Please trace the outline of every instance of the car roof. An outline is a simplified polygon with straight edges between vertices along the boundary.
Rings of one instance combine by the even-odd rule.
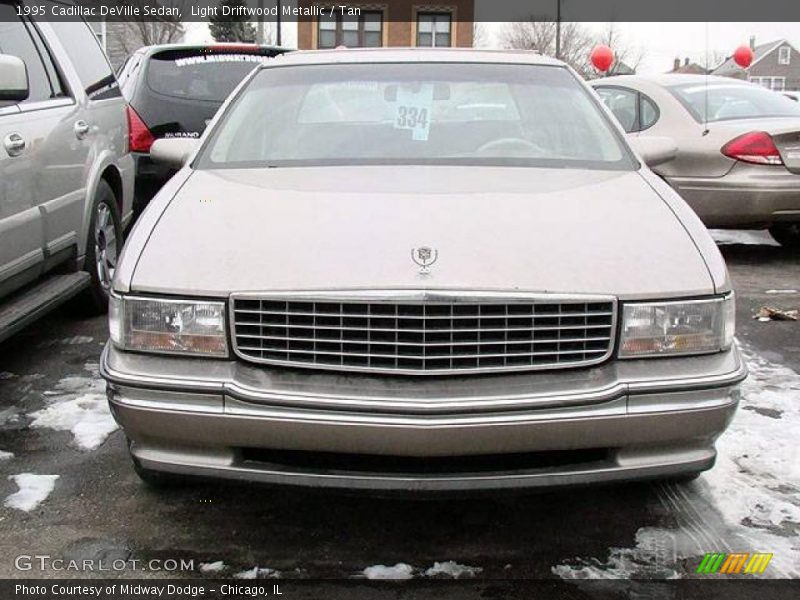
[[[213,42],[211,43],[176,43],[152,45],[142,47],[137,51],[148,56],[164,51],[177,50],[199,50],[212,48],[225,49],[238,49],[245,50],[249,49],[270,50],[279,53],[293,52],[292,48],[271,45],[248,43],[239,43]]]
[[[261,66],[264,68],[290,65],[317,64],[372,63],[437,62],[503,64],[528,64],[558,66],[566,66],[560,61],[531,51],[511,50],[498,50],[463,48],[390,48],[363,48],[299,51],[281,55],[278,60]]]
[[[698,74],[693,74],[665,73],[667,74],[645,75],[621,75],[595,79],[589,82],[591,86],[634,84],[640,82],[644,82],[651,83],[665,87],[676,85],[701,84],[709,83],[724,84],[736,84],[749,85],[745,81],[729,77]]]

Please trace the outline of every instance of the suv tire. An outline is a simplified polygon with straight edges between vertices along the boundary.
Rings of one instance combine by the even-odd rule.
[[[110,186],[105,180],[101,180],[97,188],[91,212],[87,238],[84,269],[91,275],[91,286],[77,297],[74,303],[75,308],[81,312],[94,315],[107,313],[110,288],[119,255],[122,249],[123,232],[117,200]]]

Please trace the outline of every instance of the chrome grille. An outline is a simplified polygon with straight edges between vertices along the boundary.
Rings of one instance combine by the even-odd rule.
[[[382,371],[417,374],[438,374],[575,367],[599,363],[610,356],[613,346],[616,305],[613,298],[570,298],[482,296],[473,299],[462,294],[422,292],[405,296],[387,291],[391,299],[370,295],[362,299],[340,298],[334,294],[327,296],[290,295],[266,296],[239,295],[232,298],[231,320],[235,353],[245,360],[264,363],[343,370]]]

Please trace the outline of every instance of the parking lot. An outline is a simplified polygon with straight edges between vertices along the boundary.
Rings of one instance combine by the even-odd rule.
[[[717,467],[691,483],[642,483],[551,492],[525,497],[451,498],[423,501],[345,496],[255,486],[211,484],[157,492],[145,487],[131,469],[124,438],[107,412],[103,382],[97,374],[98,358],[107,337],[105,317],[83,320],[58,311],[0,346],[0,449],[6,453],[0,463],[0,496],[7,499],[0,511],[0,554],[6,557],[40,554],[70,558],[184,559],[194,561],[194,571],[173,573],[184,577],[203,575],[299,578],[362,578],[368,566],[401,564],[396,571],[416,578],[469,577],[480,579],[619,577],[691,577],[705,552],[765,552],[775,554],[764,577],[800,576],[800,498],[796,436],[800,426],[800,323],[793,321],[761,321],[751,318],[763,305],[792,310],[800,307],[800,266],[796,256],[776,245],[765,233],[718,233],[737,293],[738,339],[751,370],[735,421],[719,442]],[[10,558],[0,563],[0,577],[74,575],[54,570],[19,572]],[[12,507],[23,505],[44,488],[45,499],[28,511]],[[127,570],[121,576],[163,576],[162,572]],[[58,478],[11,478],[26,473]]]

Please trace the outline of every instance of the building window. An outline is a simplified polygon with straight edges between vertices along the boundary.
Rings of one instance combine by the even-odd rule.
[[[750,82],[775,91],[785,91],[785,77],[756,76],[748,78]]]
[[[448,13],[428,13],[418,12],[417,29],[417,46],[422,47],[447,47],[451,46],[451,26],[452,16]]]
[[[779,54],[778,63],[781,65],[789,65],[791,58],[791,48],[788,46],[784,46],[779,48]]]
[[[335,19],[324,17],[319,20],[318,41],[318,48],[322,49],[329,48],[334,48],[341,45],[348,47],[379,47],[383,45],[383,13],[379,11],[361,11],[361,16],[343,16],[337,12]]]

